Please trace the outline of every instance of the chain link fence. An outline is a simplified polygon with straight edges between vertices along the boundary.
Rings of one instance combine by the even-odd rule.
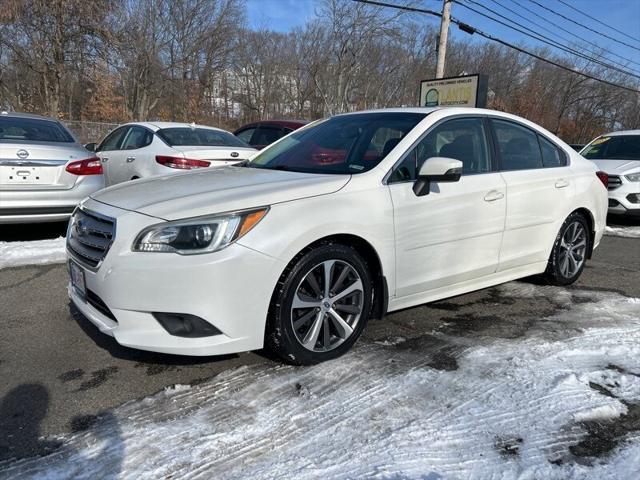
[[[106,134],[118,126],[120,124],[114,123],[108,123],[74,120],[67,120],[63,122],[75,136],[79,142],[84,144],[94,142],[98,143]]]

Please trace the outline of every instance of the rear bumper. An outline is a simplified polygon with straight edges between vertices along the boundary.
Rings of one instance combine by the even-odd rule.
[[[85,198],[104,187],[104,177],[100,175],[92,175],[79,178],[73,188],[69,189],[29,190],[0,190],[0,224],[34,223],[63,221],[68,219],[77,205]]]

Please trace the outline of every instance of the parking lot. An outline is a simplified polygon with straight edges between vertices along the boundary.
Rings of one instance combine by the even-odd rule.
[[[562,478],[571,469],[606,472],[610,462],[636,468],[640,434],[640,368],[638,340],[640,333],[640,239],[617,236],[639,228],[626,221],[611,229],[577,284],[567,289],[539,286],[535,280],[518,282],[391,314],[370,323],[353,354],[313,368],[284,367],[261,352],[210,358],[176,357],[126,349],[70,309],[66,294],[67,274],[65,264],[28,265],[0,270],[0,301],[4,334],[0,337],[0,468],[0,476],[52,474],[90,476],[91,468],[104,473],[145,471],[139,456],[173,456],[181,445],[195,448],[189,469],[202,462],[203,471],[254,472],[256,478],[273,473],[273,461],[289,462],[303,478],[333,458],[341,475],[365,476],[377,465],[384,472],[426,472],[487,474],[527,467]],[[356,442],[368,459],[360,464],[340,446],[327,444],[331,435],[316,440],[319,459],[298,451],[301,441],[308,438],[319,415],[328,415],[335,435],[346,442]],[[47,230],[29,228],[5,235],[2,240],[38,240],[63,234],[63,225],[50,225]],[[180,475],[181,465],[168,461],[162,471],[146,470],[151,475]],[[146,438],[160,441],[173,434],[178,444],[149,447]],[[366,418],[365,439],[357,436],[355,422],[363,414]],[[469,440],[477,443],[468,453],[470,463],[458,461]],[[268,439],[279,442],[279,460],[271,457]],[[427,448],[426,439],[441,443],[437,454]],[[556,420],[564,425],[547,426],[544,411]],[[402,445],[415,434],[417,450]],[[376,451],[383,439],[390,448],[384,452]],[[476,422],[472,434],[464,428],[468,421]],[[358,405],[358,412],[346,407],[342,400]],[[54,452],[44,460],[27,458]],[[227,439],[215,439],[222,428]],[[561,400],[555,393],[564,384]],[[295,403],[308,396],[307,404]]]

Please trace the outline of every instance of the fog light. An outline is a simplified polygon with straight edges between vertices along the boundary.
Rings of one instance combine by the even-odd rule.
[[[190,338],[197,338],[218,335],[222,333],[221,331],[203,319],[194,315],[187,314],[173,313],[154,312],[153,316],[169,334],[176,336]]]
[[[632,203],[636,204],[640,203],[640,194],[636,193],[632,193],[634,194],[630,194],[627,196],[627,200]]]

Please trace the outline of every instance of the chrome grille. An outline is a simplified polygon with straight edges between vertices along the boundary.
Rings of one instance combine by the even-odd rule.
[[[98,267],[106,255],[115,236],[115,220],[89,211],[78,208],[74,213],[70,221],[67,237],[67,248],[70,254],[78,261],[86,266],[94,269]]]
[[[608,188],[609,190],[613,190],[621,186],[622,182],[620,177],[616,175],[608,175]]]

